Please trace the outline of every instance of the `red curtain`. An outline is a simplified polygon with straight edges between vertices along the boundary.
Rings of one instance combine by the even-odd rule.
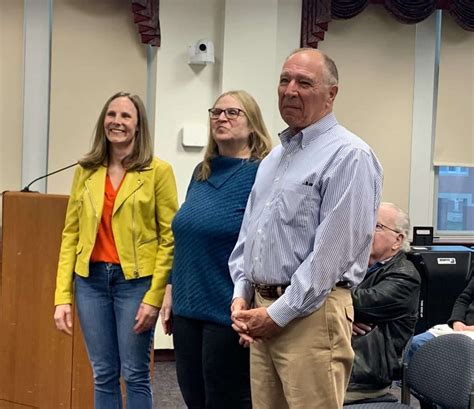
[[[412,24],[422,21],[428,17],[437,9],[442,9],[448,11],[453,17],[459,26],[466,30],[474,31],[474,0],[412,0],[408,1],[404,0],[303,0],[302,4],[301,43],[301,47],[310,47],[317,48],[318,42],[324,40],[324,33],[328,30],[329,22],[333,19],[349,19],[361,13],[369,4],[382,4],[390,14],[401,23]]]
[[[159,0],[131,0],[132,10],[134,17],[134,22],[137,26],[141,39],[141,43],[159,47],[161,42],[161,38],[159,16]]]

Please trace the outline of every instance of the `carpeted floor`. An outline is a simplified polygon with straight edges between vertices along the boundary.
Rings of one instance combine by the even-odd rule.
[[[176,378],[175,361],[159,361],[155,362],[153,386],[154,400],[154,407],[158,409],[186,409],[186,406],[182,398]]]
[[[175,362],[171,360],[155,362],[153,390],[154,394],[154,407],[157,409],[186,409],[186,405],[185,405],[180,392],[176,377]],[[394,386],[390,391],[400,399],[400,389],[398,386]],[[416,399],[412,397],[411,402],[411,406],[414,408],[420,408],[419,403]]]

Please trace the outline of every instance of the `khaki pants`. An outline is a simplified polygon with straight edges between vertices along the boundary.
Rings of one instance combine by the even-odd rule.
[[[345,399],[344,403],[347,404],[355,403],[361,400],[373,398],[378,398],[383,396],[389,393],[390,387],[386,387],[381,389],[366,390],[346,391]]]
[[[253,409],[332,409],[342,408],[346,389],[351,371],[354,354],[351,345],[351,336],[353,316],[353,310],[350,289],[335,287],[318,310],[306,317],[296,319],[291,322],[276,336],[268,340],[251,345],[251,384]],[[266,300],[256,293],[256,307],[268,307],[275,300]]]

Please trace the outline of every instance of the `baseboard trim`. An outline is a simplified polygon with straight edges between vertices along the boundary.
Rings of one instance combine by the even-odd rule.
[[[163,362],[174,361],[175,359],[174,349],[155,349],[154,352],[154,362]]]

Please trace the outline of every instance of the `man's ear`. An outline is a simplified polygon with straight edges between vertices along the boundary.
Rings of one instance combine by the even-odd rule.
[[[398,233],[397,238],[395,242],[392,246],[393,251],[394,250],[398,250],[402,247],[404,238],[404,235],[402,233]]]
[[[330,101],[333,102],[334,102],[336,96],[338,92],[338,85],[333,85],[329,87],[329,91]]]

